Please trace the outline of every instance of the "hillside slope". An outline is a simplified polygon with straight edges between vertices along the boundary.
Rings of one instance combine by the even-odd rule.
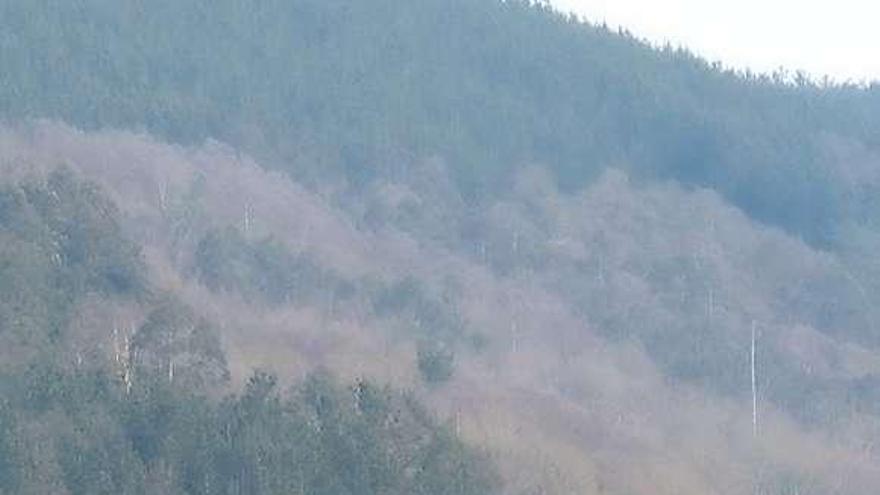
[[[866,330],[875,316],[846,267],[836,256],[815,250],[781,232],[757,225],[710,191],[689,192],[671,184],[632,185],[621,172],[612,172],[576,196],[561,194],[540,169],[523,174],[512,191],[484,211],[474,253],[441,237],[431,240],[408,227],[421,216],[439,214],[433,201],[445,171],[436,163],[424,163],[427,190],[414,183],[384,183],[361,208],[336,206],[334,193],[313,193],[221,145],[182,149],[124,132],[90,134],[47,123],[2,133],[3,163],[15,170],[5,177],[47,173],[60,161],[95,182],[119,204],[127,236],[144,246],[150,281],[179,298],[219,330],[234,383],[244,382],[253,367],[277,370],[284,381],[294,383],[315,367],[325,367],[353,380],[366,377],[414,390],[471,442],[489,448],[506,481],[506,492],[600,493],[751,493],[755,484],[780,491],[866,493],[880,481],[880,466],[870,445],[879,425],[873,384],[880,373],[880,353]],[[759,437],[752,439],[748,349],[752,322],[759,324]],[[207,242],[217,242],[225,264],[234,268],[235,284],[217,285],[205,281],[199,253]],[[421,357],[440,348],[452,356],[451,376],[434,382]],[[137,329],[144,316],[85,305],[92,322],[108,326],[123,314]],[[268,290],[259,262],[288,263],[285,273],[299,274]]]
[[[0,1],[0,483],[0,493],[106,493],[741,494],[869,494],[880,485],[880,332],[880,222],[880,88],[816,84],[803,78],[730,73],[678,50],[652,48],[629,36],[562,16],[543,4],[517,0],[283,0]]]
[[[424,156],[441,156],[449,162],[455,182],[468,198],[478,200],[503,188],[522,165],[546,164],[565,190],[576,189],[598,176],[606,166],[624,166],[638,176],[667,178],[714,189],[754,217],[824,246],[838,241],[842,223],[876,224],[877,175],[850,162],[853,155],[877,155],[880,132],[880,92],[879,88],[819,87],[801,78],[791,85],[767,78],[726,73],[684,52],[656,51],[629,37],[568,19],[543,6],[520,0],[373,0],[368,2],[312,0],[249,2],[238,0],[133,1],[107,2],[101,0],[24,2],[5,0],[0,3],[0,61],[0,113],[8,119],[50,116],[84,128],[122,127],[150,130],[176,142],[191,143],[210,137],[241,147],[298,176],[342,178],[357,185],[371,178],[392,176]]]

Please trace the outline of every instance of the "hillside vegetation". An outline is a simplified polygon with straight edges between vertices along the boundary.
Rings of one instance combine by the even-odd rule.
[[[880,88],[817,83],[800,76],[736,74],[677,50],[650,47],[630,36],[560,15],[545,5],[513,0],[208,1],[0,1],[0,310],[0,493],[605,494],[867,494],[880,485],[880,354],[878,194],[880,190]]]
[[[439,155],[450,163],[456,183],[469,199],[503,190],[519,166],[536,163],[548,166],[565,189],[576,189],[595,178],[607,165],[624,166],[640,176],[670,178],[688,184],[713,188],[752,216],[822,245],[836,241],[841,223],[876,223],[876,175],[853,162],[880,146],[880,90],[841,86],[819,87],[802,77],[787,85],[769,78],[725,72],[684,52],[667,49],[657,52],[630,37],[563,17],[546,7],[521,0],[370,0],[272,0],[255,3],[238,0],[77,1],[45,0],[30,2],[0,1],[4,35],[0,40],[0,109],[7,118],[52,117],[86,128],[120,127],[150,130],[176,142],[191,143],[210,137],[241,146],[298,175],[343,178],[354,184],[400,172],[421,157]]]

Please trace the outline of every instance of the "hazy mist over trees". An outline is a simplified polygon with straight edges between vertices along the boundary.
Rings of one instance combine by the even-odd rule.
[[[561,15],[544,4],[520,0],[174,0],[0,1],[0,494],[628,494],[872,494],[880,487],[880,263],[880,87],[823,84],[800,77],[731,73],[680,50],[650,47],[631,36]]]

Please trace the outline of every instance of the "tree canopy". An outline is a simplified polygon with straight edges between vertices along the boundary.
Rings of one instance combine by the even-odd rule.
[[[182,143],[217,138],[268,158],[298,177],[335,176],[356,185],[410,165],[413,157],[439,156],[451,163],[457,184],[467,197],[480,200],[508,183],[514,170],[526,164],[546,163],[566,190],[579,189],[608,165],[625,166],[641,177],[663,177],[714,189],[758,219],[825,246],[833,242],[842,222],[876,216],[871,202],[877,191],[853,185],[835,166],[841,158],[829,141],[876,151],[880,143],[880,89],[841,85],[822,86],[803,77],[739,75],[672,48],[655,49],[630,36],[560,15],[544,4],[520,0],[371,0],[268,0],[255,3],[241,0],[127,1],[0,1],[0,61],[0,112],[5,118],[52,117],[86,128],[124,127],[146,129]]]

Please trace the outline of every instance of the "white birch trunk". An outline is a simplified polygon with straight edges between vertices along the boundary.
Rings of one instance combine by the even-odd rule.
[[[752,417],[753,437],[757,438],[758,434],[758,408],[757,385],[756,352],[757,354],[757,324],[755,320],[752,321],[751,336],[751,351],[750,355],[751,381],[752,405]]]

